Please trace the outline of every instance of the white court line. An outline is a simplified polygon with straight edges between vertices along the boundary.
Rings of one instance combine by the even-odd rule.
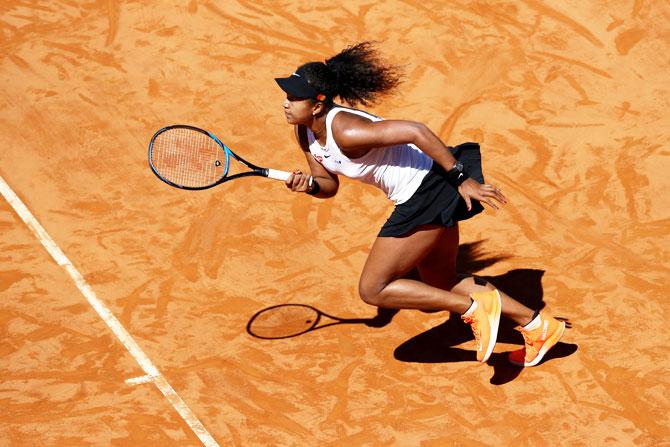
[[[217,443],[205,428],[196,416],[176,392],[115,316],[98,298],[90,286],[45,230],[1,176],[0,177],[0,192],[15,211],[33,232],[56,262],[67,271],[82,294],[136,361],[148,377],[147,382],[153,382],[199,439],[207,447],[218,447]]]
[[[155,382],[156,378],[156,377],[148,375],[144,375],[142,376],[126,379],[125,382],[126,383],[130,385],[135,385],[147,383],[151,382]]]

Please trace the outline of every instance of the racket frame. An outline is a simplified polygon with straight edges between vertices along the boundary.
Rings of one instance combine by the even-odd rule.
[[[194,126],[181,124],[178,124],[165,127],[155,132],[151,139],[149,146],[148,160],[152,172],[162,181],[173,187],[188,190],[201,190],[208,189],[230,180],[244,177],[257,176],[266,177],[278,180],[284,181],[292,174],[289,172],[260,167],[252,163],[247,161],[235,153],[212,133]],[[163,177],[159,172],[152,162],[153,148],[154,143],[157,137],[163,133],[173,129],[186,129],[205,134],[217,143],[223,151],[224,155],[224,172],[220,179],[215,182],[208,185],[200,186],[186,186],[175,183]],[[243,172],[228,176],[231,157],[238,161],[252,171]]]

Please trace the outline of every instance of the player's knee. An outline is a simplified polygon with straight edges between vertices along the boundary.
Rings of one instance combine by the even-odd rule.
[[[378,285],[366,280],[362,278],[359,283],[359,287],[358,289],[360,298],[366,303],[373,306],[380,306],[382,301],[380,292],[383,290],[383,287],[379,287]]]

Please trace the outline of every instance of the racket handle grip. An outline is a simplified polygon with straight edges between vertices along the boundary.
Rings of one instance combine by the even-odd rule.
[[[272,169],[267,169],[267,177],[273,179],[282,181],[286,181],[289,177],[291,174],[291,172],[284,171]]]
[[[286,181],[292,173],[290,172],[278,170],[271,169],[267,169],[267,177],[269,178],[278,180],[282,181]],[[314,177],[310,176],[308,186],[311,187],[313,183],[313,178]]]

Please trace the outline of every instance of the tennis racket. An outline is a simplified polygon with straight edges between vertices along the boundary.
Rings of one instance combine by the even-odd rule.
[[[364,324],[369,327],[382,327],[388,324],[398,311],[394,309],[378,309],[378,314],[371,318],[340,318],[321,311],[315,307],[303,304],[281,304],[263,309],[255,314],[247,324],[247,332],[254,337],[262,339],[279,339],[295,337],[315,330],[341,324]]]
[[[252,176],[259,176],[284,181],[288,179],[291,173],[284,171],[259,167],[245,160],[234,152],[210,132],[188,125],[172,125],[163,128],[156,132],[151,139],[149,146],[149,163],[152,170],[159,179],[173,187],[189,190],[201,190],[210,188],[233,179]],[[240,163],[231,163],[232,158]]]

